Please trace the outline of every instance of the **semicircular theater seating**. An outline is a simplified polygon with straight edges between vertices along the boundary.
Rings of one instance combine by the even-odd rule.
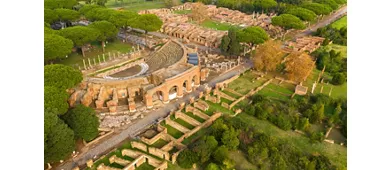
[[[149,56],[145,59],[146,63],[150,66],[148,72],[151,73],[162,68],[164,68],[172,65],[179,61],[183,56],[184,55],[184,51],[180,45],[173,41],[169,41],[160,49]]]

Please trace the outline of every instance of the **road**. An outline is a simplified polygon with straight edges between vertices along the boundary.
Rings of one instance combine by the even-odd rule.
[[[314,25],[313,25],[309,28],[296,35],[295,37],[301,37],[310,35],[314,32],[319,28],[323,27],[333,22],[338,19],[342,16],[347,13],[347,6],[343,6],[335,12],[328,16],[326,16],[319,22]]]
[[[171,110],[176,110],[180,103],[184,102],[189,103],[190,96],[198,96],[200,92],[205,90],[205,83],[192,92],[177,100],[174,100],[167,104],[163,107],[150,113],[146,116],[118,134],[115,135],[103,142],[99,144],[95,147],[89,150],[85,153],[77,157],[71,161],[66,162],[55,169],[58,170],[69,170],[76,166],[84,166],[88,160],[95,156],[99,157],[106,152],[111,150],[120,143],[130,137],[133,137],[146,128],[154,124],[157,119],[167,116]],[[216,83],[220,82],[243,72],[252,67],[252,63],[248,61],[243,64],[207,82],[209,87],[214,87]]]

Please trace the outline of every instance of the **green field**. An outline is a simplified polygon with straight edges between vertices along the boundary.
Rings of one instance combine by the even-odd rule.
[[[230,96],[231,97],[235,98],[236,99],[240,98],[241,96],[238,95],[225,90],[222,91],[222,92]]]
[[[259,80],[255,80],[256,76],[257,77],[254,73],[250,72],[247,72],[245,73],[234,81],[229,84],[228,87],[242,94],[244,94],[248,93],[251,89],[255,89],[255,88],[260,86],[264,84],[267,80],[264,78],[260,78]],[[253,81],[255,82],[252,82]]]
[[[182,111],[182,112],[191,117],[198,121],[198,122],[203,123],[205,120],[201,118],[200,117],[195,115],[191,112],[185,112],[184,108]]]
[[[341,56],[345,58],[347,58],[347,46],[340,45],[336,44],[330,44],[326,46],[325,45],[325,49],[328,51],[332,50],[332,49],[336,51],[337,52],[341,52]]]
[[[336,21],[331,24],[332,27],[337,29],[341,29],[343,27],[347,26],[347,16],[345,16]]]
[[[158,140],[150,146],[157,148],[161,148],[167,144],[168,144],[168,142],[162,139],[160,139]]]
[[[98,62],[98,54],[100,57],[102,63],[103,61],[101,43],[99,42],[95,42],[90,44],[94,47],[91,51],[85,52],[85,58],[82,55],[80,51],[80,53],[74,52],[70,54],[67,58],[61,61],[55,62],[55,63],[67,65],[72,66],[76,68],[79,66],[82,68],[84,67],[83,64],[83,59],[85,59],[87,65],[88,65],[88,57],[90,60],[92,65],[93,63],[94,65],[93,61],[94,57],[97,64]],[[106,44],[105,51],[105,60],[107,61],[109,60],[108,55],[110,52],[112,56],[115,52],[116,55],[118,52],[123,53],[127,53],[131,51],[133,46],[127,43],[124,43],[119,40],[115,40],[114,42],[110,42]]]
[[[184,127],[185,127],[190,130],[194,128],[196,126],[194,126],[183,120],[179,118],[174,120],[174,121],[178,123]]]
[[[206,101],[209,106],[209,108],[205,113],[209,115],[209,116],[213,115],[214,112],[221,112],[225,114],[229,114],[233,115],[234,114],[233,111],[230,110],[226,108],[221,106],[220,104],[211,102],[210,101]],[[222,101],[222,98],[221,99]]]
[[[226,23],[221,23],[216,21],[210,20],[205,20],[207,21],[203,21],[200,25],[204,27],[218,30],[225,31],[229,30],[232,27],[240,28],[237,26],[236,26]]]
[[[187,145],[193,142],[193,140],[195,140],[203,136],[208,133],[208,128],[202,128],[194,134],[189,137],[184,139],[182,142],[182,144]]]
[[[243,152],[239,150],[234,150],[236,151],[229,151],[229,153],[228,157],[233,160],[236,164],[235,169],[240,170],[257,170],[258,168],[247,160]]]
[[[347,163],[347,148],[336,144],[330,144],[325,142],[317,143],[311,143],[309,138],[307,137],[292,131],[285,131],[280,129],[268,121],[260,120],[252,116],[245,114],[240,114],[232,119],[241,119],[242,122],[246,122],[250,128],[252,127],[278,139],[285,141],[296,147],[299,150],[303,152],[309,153],[309,154],[317,152],[324,155],[328,157],[332,163],[337,166],[342,166],[346,167]]]
[[[149,1],[141,0],[121,0],[123,1],[115,0],[108,0],[108,2],[106,4],[107,7],[112,8],[123,8],[127,10],[137,12],[141,10],[151,9],[164,8],[166,7],[164,1],[160,0]]]
[[[321,88],[323,85],[323,89],[322,93],[328,95],[332,87],[334,87],[330,96],[336,98],[341,98],[339,97],[347,98],[347,82],[342,85],[333,85],[330,83],[323,82],[325,83],[321,83],[317,84],[317,86],[314,91],[314,94],[317,94],[321,92]],[[313,83],[317,80],[318,76],[321,71],[316,69],[314,69],[311,74],[307,79],[307,81],[303,83],[303,85],[308,87],[308,93],[311,93]],[[325,71],[324,75],[330,79],[331,79],[331,76],[327,73]]]
[[[181,137],[184,133],[183,133],[180,131],[176,129],[169,125],[166,124],[162,126],[165,126],[167,129],[168,134],[177,139]]]
[[[156,168],[152,166],[145,162],[146,163],[141,164],[140,166],[135,169],[136,170],[153,170]]]

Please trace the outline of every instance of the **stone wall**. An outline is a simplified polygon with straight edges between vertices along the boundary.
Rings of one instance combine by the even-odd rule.
[[[223,87],[221,86],[227,85],[233,81],[240,77],[239,73],[238,75],[236,75],[228,79],[221,82],[217,83],[215,87],[218,88]]]
[[[219,95],[219,96],[231,101],[235,101],[236,99],[235,98],[230,96],[226,94],[221,91],[217,90],[219,91],[214,91],[217,93],[213,95]]]
[[[178,156],[180,153],[181,152],[184,150],[182,149],[177,152],[173,154],[172,154],[171,158],[172,164],[175,164]]]
[[[114,168],[109,166],[104,165],[104,163],[101,163],[97,168],[97,170],[122,170],[118,168]]]
[[[233,108],[236,104],[248,97],[249,97],[253,95],[262,89],[270,83],[271,83],[273,79],[268,80],[266,83],[265,82],[262,86],[258,87],[254,90],[253,89],[250,91],[245,95],[241,97],[235,101],[231,104],[229,105],[229,109]]]
[[[139,142],[133,141],[132,140],[131,145],[134,149],[135,148],[139,149],[143,151],[147,152],[147,145],[144,144]]]
[[[135,66],[145,62],[143,58],[138,60],[137,60],[124,65],[119,67],[120,68],[116,68],[102,73],[97,74],[97,77],[103,77],[105,76],[114,74],[127,69]],[[128,62],[127,60],[126,62]]]
[[[154,155],[163,159],[169,160],[170,156],[171,155],[167,152],[157,148],[151,147],[148,148],[150,154]]]
[[[123,149],[121,152],[122,155],[124,156],[128,156],[135,159],[136,158],[143,154],[142,152],[132,150],[128,149]]]
[[[207,111],[209,108],[208,104],[205,102],[201,100],[198,101],[194,103],[194,107],[199,109],[203,111]]]
[[[146,162],[145,155],[141,155],[138,157],[132,162],[122,169],[125,170],[135,170],[135,168],[140,166],[144,163]]]
[[[119,158],[115,155],[114,155],[110,157],[109,160],[110,164],[115,163],[119,164],[123,166],[125,166],[131,163],[130,161],[120,158]]]
[[[185,108],[185,112],[191,112],[195,115],[198,116],[203,119],[206,120],[210,118],[209,116],[203,113],[197,109],[189,105],[188,104]]]
[[[229,109],[229,104],[228,104],[224,102],[222,102],[221,105],[226,108]]]
[[[170,119],[170,117],[166,118],[168,119],[165,119],[166,124],[171,126],[176,129],[184,133],[189,132],[187,131],[191,131],[190,130],[176,122]]]
[[[174,113],[175,117],[175,118],[179,118],[185,121],[194,126],[197,126],[201,124],[200,122],[199,122],[193,118],[185,114],[180,111],[178,111]]]

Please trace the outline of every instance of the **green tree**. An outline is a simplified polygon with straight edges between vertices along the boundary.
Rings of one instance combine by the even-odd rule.
[[[57,31],[52,29],[49,27],[44,27],[44,36],[51,34],[56,34]],[[73,41],[72,43],[72,48],[73,46]]]
[[[312,11],[311,10],[299,7],[296,7],[288,9],[286,13],[289,14],[296,16],[302,20],[309,21],[314,21],[316,19],[317,15]]]
[[[222,138],[221,140],[224,145],[226,145],[226,147],[232,150],[235,150],[238,146],[240,142],[238,138],[238,136],[240,132],[236,130],[232,127],[230,127],[229,130],[225,130],[225,131],[222,136]]]
[[[281,14],[281,15],[274,17],[271,20],[273,25],[280,26],[286,29],[296,29],[300,30],[305,28],[305,26],[303,22],[297,17],[293,15],[289,14]]]
[[[228,153],[229,155],[228,148],[226,146],[222,145],[223,146],[218,147],[213,154],[213,157],[216,162],[220,164],[223,164],[223,161],[226,159],[228,159]]]
[[[53,65],[48,65],[44,66],[44,82],[45,86],[51,86],[56,87],[63,90],[74,87],[76,85],[82,81],[83,77],[82,78],[82,74],[80,71],[73,68],[72,67],[60,64],[51,64]]]
[[[224,35],[221,41],[220,48],[223,53],[226,53],[228,51],[229,45],[231,40],[230,40],[229,36],[225,35],[225,37]]]
[[[99,21],[106,20],[111,22],[110,17],[115,14],[120,12],[121,11],[112,10],[114,9],[102,8],[103,7],[97,8],[91,7],[83,10],[84,15],[88,20],[93,21]]]
[[[332,12],[332,8],[329,5],[316,3],[304,3],[304,4],[300,6],[307,9],[308,9],[314,12],[318,15],[327,15]]]
[[[261,44],[268,40],[269,38],[269,37],[266,31],[260,27],[256,26],[251,26],[237,32],[237,37],[240,42],[243,42],[248,43],[252,46],[255,44]]]
[[[310,120],[313,122],[321,122],[325,116],[324,113],[324,104],[320,104],[318,108],[317,107],[316,111],[314,107],[313,112],[311,115]]]
[[[325,138],[324,134],[322,133],[324,132],[313,132],[310,136],[310,141],[313,143],[318,142],[322,142]]]
[[[81,48],[82,54],[85,58],[84,45],[93,41],[96,41],[100,33],[99,31],[93,28],[82,26],[73,26],[75,27],[71,27],[60,30],[59,33],[60,35],[73,41],[74,45]]]
[[[77,105],[76,107],[70,110],[65,114],[63,116],[64,121],[67,123],[74,132],[76,137],[84,139],[86,141],[90,141],[94,139],[98,134],[99,120],[95,112],[92,108],[87,107],[83,105]]]
[[[80,14],[84,15],[90,11],[94,9],[100,8],[104,8],[98,5],[92,4],[87,4],[83,6],[79,9]]]
[[[87,27],[90,27],[99,30],[100,33],[98,37],[97,38],[98,41],[101,41],[102,46],[103,50],[104,53],[105,51],[105,47],[104,49],[105,44],[104,42],[109,39],[115,38],[118,33],[118,29],[115,26],[115,25],[107,21],[97,21],[95,22],[94,22]]]
[[[73,131],[60,119],[54,114],[49,112],[45,112],[44,115],[44,162],[49,163],[54,162],[65,159],[75,148],[75,144],[74,135]]]
[[[165,5],[169,8],[171,7],[180,5],[180,0],[164,0]]]
[[[192,165],[197,162],[199,161],[199,159],[198,155],[194,152],[188,149],[181,151],[180,154],[178,156],[177,161],[179,166],[187,169],[192,168]]]
[[[118,28],[122,29],[125,34],[125,37],[127,37],[127,30],[128,26],[132,26],[130,27],[136,26],[138,22],[137,21],[139,15],[136,13],[128,11],[115,11],[110,17],[108,21],[112,23]],[[125,41],[127,41],[127,38],[125,38]]]
[[[54,60],[58,59],[62,59],[66,57],[66,55],[70,54],[72,51],[73,46],[73,42],[70,40],[58,35],[54,34],[49,34],[51,33],[55,33],[53,32],[55,31],[45,27],[45,33],[49,33],[44,35],[44,56],[45,62],[53,61]]]
[[[105,4],[109,1],[107,0],[93,0],[93,2],[100,6],[105,6]]]
[[[77,1],[75,0],[44,0],[44,8],[47,9],[56,9],[60,8],[73,9],[71,8],[77,4]]]
[[[136,22],[134,26],[136,28],[138,28],[146,31],[144,32],[146,33],[150,31],[156,31],[160,30],[161,27],[163,23],[155,14],[142,14],[144,15],[140,15],[136,20]]]
[[[67,9],[56,9],[54,10],[58,16],[58,19],[62,22],[68,22],[75,21],[80,18],[80,13],[78,11]]]
[[[219,166],[217,164],[213,163],[209,163],[206,168],[206,170],[220,170]]]
[[[274,0],[255,0],[254,4],[255,8],[255,9],[260,10],[261,10],[263,14],[265,10],[266,13],[267,11],[268,13],[270,9],[274,8],[279,4]]]
[[[218,146],[218,142],[215,138],[214,136],[203,136],[195,145],[195,146],[193,149],[193,151],[197,153],[200,158],[200,162],[203,163],[207,162],[217,146]]]
[[[299,127],[297,127],[301,130],[304,130],[305,131],[309,129],[310,127],[309,119],[307,118],[301,118],[299,123]]]
[[[44,22],[51,24],[58,20],[59,18],[57,14],[54,10],[48,9],[44,9]]]
[[[69,97],[68,93],[65,90],[50,86],[45,86],[44,89],[44,106],[45,110],[50,110],[54,112],[59,115],[66,113],[69,107],[67,101]]]
[[[345,83],[346,81],[346,79],[345,74],[341,73],[338,73],[334,74],[331,82],[333,83],[331,84],[337,85],[341,85]]]
[[[313,2],[321,4],[324,4],[329,6],[334,10],[338,9],[339,5],[336,1],[332,0],[313,0]]]

